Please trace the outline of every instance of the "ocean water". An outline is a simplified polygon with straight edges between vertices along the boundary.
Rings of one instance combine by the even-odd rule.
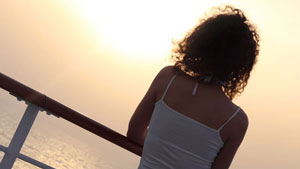
[[[64,169],[101,169],[132,168],[135,164],[131,166],[127,164],[122,164],[122,160],[117,158],[113,159],[109,159],[109,152],[104,147],[115,149],[119,151],[125,151],[109,142],[103,143],[103,139],[99,138],[98,144],[93,145],[89,142],[81,141],[85,138],[80,139],[77,137],[85,137],[80,134],[76,137],[68,134],[69,132],[68,126],[64,127],[59,127],[61,122],[68,123],[68,122],[46,114],[45,112],[40,112],[37,117],[29,134],[21,150],[21,153],[42,162],[55,168]],[[0,144],[7,147],[27,106],[24,102],[18,102],[16,98],[6,93],[1,90],[0,95]],[[39,168],[22,160],[17,159],[12,169],[32,169]],[[2,160],[4,153],[0,151],[0,160]],[[116,154],[116,152],[112,149],[112,153]],[[120,167],[124,165],[127,167]],[[57,128],[61,128],[58,131]],[[82,130],[79,127],[78,130]]]
[[[96,154],[87,146],[83,144],[69,136],[64,135],[60,133],[52,134],[44,134],[50,132],[42,128],[39,130],[32,130],[21,151],[21,153],[29,156],[51,166],[55,168],[67,169],[82,168],[90,169],[97,168],[101,168],[110,169],[113,167],[104,162],[101,158],[101,154]],[[18,114],[13,113],[7,114],[3,110],[1,106],[0,121],[0,145],[8,146],[11,139],[15,130],[20,118]],[[18,159],[12,168],[17,169],[25,169],[38,168],[28,163]],[[1,155],[1,159],[4,154],[2,151]],[[18,112],[21,114],[23,112]]]

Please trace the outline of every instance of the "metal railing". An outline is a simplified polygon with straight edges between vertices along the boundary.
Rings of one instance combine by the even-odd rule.
[[[0,151],[3,151],[5,154],[0,164],[0,169],[10,169],[13,165],[17,158],[21,159],[25,161],[41,168],[50,169],[54,169],[51,167],[20,153],[20,151],[39,111],[45,111],[50,114],[60,117],[68,121],[113,143],[137,155],[141,156],[142,152],[142,146],[134,142],[125,136],[95,121],[58,102],[35,90],[1,73],[0,74],[0,88],[10,92],[11,95],[16,96],[20,100],[24,100],[28,105],[21,120],[11,141],[8,147],[0,145]]]

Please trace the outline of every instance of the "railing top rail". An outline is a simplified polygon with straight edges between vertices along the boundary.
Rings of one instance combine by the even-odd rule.
[[[9,77],[1,73],[0,74],[0,87],[9,92],[13,95],[31,103],[40,107],[58,116],[63,118],[68,121],[89,131],[127,150],[137,155],[141,156],[142,150],[142,146],[134,142],[128,138],[121,134],[93,120],[60,103],[37,91]]]

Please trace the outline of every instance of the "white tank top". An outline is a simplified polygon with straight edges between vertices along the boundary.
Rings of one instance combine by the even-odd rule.
[[[161,99],[156,104],[151,119],[147,135],[145,139],[142,155],[138,169],[210,169],[212,164],[218,153],[224,144],[220,136],[220,132],[223,127],[238,113],[240,109],[239,107],[232,115],[220,128],[216,129],[209,127],[178,112],[168,106],[163,100],[176,75],[176,73],[171,79]]]

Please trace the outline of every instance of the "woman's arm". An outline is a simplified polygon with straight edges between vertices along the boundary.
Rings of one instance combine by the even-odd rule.
[[[223,128],[222,130],[228,130],[228,132],[232,133],[225,142],[223,147],[219,152],[217,156],[214,161],[211,169],[228,169],[234,157],[234,156],[238,149],[241,143],[242,142],[248,127],[248,119],[246,114],[241,110],[240,111],[238,115],[237,115],[235,119],[234,119]]]
[[[156,101],[157,101],[158,93],[161,93],[162,88],[166,86],[167,80],[169,80],[168,77],[172,73],[173,67],[171,66],[167,66],[160,71],[153,81],[144,97],[139,104],[136,109],[130,120],[128,128],[127,137],[141,145],[143,145],[145,137],[147,133],[147,129],[153,112]]]
[[[142,100],[141,101],[137,107],[129,122],[128,130],[127,133],[127,137],[141,145],[143,145],[149,123],[151,118],[155,103],[156,99],[155,88],[153,84],[152,82],[152,84]]]

